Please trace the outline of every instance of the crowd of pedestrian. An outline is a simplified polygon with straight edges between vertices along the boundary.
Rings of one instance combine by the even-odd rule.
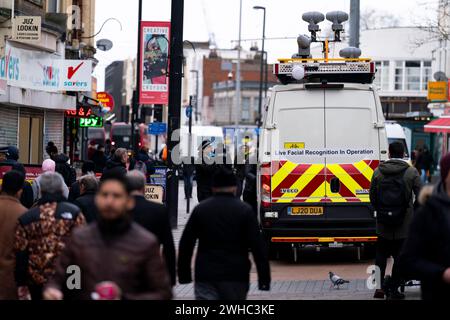
[[[32,196],[31,207],[26,207],[19,202],[26,190],[25,168],[18,164],[19,155],[17,150],[10,148],[4,160],[12,169],[3,176],[0,199],[0,299],[15,300],[61,300],[172,299],[172,287],[178,283],[188,283],[192,281],[190,266],[193,248],[192,241],[200,240],[200,249],[195,273],[207,275],[195,278],[197,299],[245,299],[249,288],[250,259],[249,252],[253,254],[260,278],[260,289],[266,290],[270,289],[270,268],[256,218],[252,208],[237,197],[237,180],[232,168],[225,165],[215,166],[213,149],[203,143],[211,162],[203,168],[208,171],[208,189],[204,188],[204,200],[194,212],[185,231],[180,245],[178,262],[168,211],[165,205],[145,200],[145,189],[149,175],[153,172],[152,164],[147,154],[148,150],[143,149],[131,160],[126,149],[117,149],[106,162],[100,178],[96,174],[99,165],[92,159],[83,163],[81,175],[78,179],[72,179],[72,169],[65,155],[59,153],[53,143],[49,143],[47,150],[49,158],[42,163],[42,172],[30,186]],[[68,287],[68,281],[73,265],[80,269],[79,278],[75,278],[76,288]],[[208,211],[217,204],[221,209],[208,218]],[[228,234],[227,230],[233,230],[233,235]],[[212,269],[209,274],[202,271]],[[193,164],[191,174],[195,168]]]
[[[99,179],[95,174],[100,167],[92,160],[84,162],[80,179],[73,179],[73,168],[52,143],[47,146],[48,159],[42,163],[42,174],[31,184],[27,184],[25,167],[19,163],[19,149],[11,147],[0,150],[0,161],[12,168],[3,177],[0,200],[0,299],[42,300],[83,299],[111,300],[120,299],[172,299],[172,286],[194,282],[195,294],[197,300],[245,300],[249,289],[251,261],[256,265],[259,290],[270,290],[271,277],[268,257],[257,220],[256,184],[257,168],[254,155],[248,147],[244,146],[233,163],[229,163],[223,148],[214,149],[212,141],[204,140],[199,148],[198,159],[187,159],[183,166],[185,178],[191,185],[186,188],[186,197],[192,197],[192,179],[196,176],[199,205],[192,212],[182,235],[177,256],[167,208],[163,205],[145,199],[145,190],[149,174],[153,169],[146,149],[142,149],[132,161],[126,149],[117,148],[106,162]],[[450,154],[443,157],[439,165],[441,175],[439,184],[425,186],[422,171],[429,159],[425,152],[417,158],[413,167],[404,158],[404,145],[395,141],[389,147],[389,160],[384,162],[375,170],[370,187],[370,200],[374,210],[378,237],[375,263],[383,280],[373,297],[394,300],[406,298],[398,289],[409,280],[421,281],[423,299],[448,299],[450,295]],[[69,268],[79,266],[79,286],[68,288]],[[392,257],[394,261],[391,276],[386,276],[387,260]],[[192,261],[195,257],[194,272]]]

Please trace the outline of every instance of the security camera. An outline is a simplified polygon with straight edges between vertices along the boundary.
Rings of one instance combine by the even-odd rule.
[[[304,35],[299,35],[297,39],[298,49],[298,54],[293,55],[293,58],[309,58],[310,56],[310,50],[311,40],[308,36]]]
[[[314,12],[307,12],[302,15],[302,19],[306,22],[309,23],[308,30],[311,32],[316,32],[320,31],[318,24],[319,23],[323,21],[324,21],[324,16],[322,13],[313,11]]]
[[[299,49],[306,49],[310,48],[311,42],[311,40],[308,36],[304,35],[299,35],[297,39],[297,42]]]
[[[436,81],[447,81],[448,78],[447,77],[445,73],[441,71],[435,72],[433,76]]]
[[[352,47],[348,47],[341,50],[340,50],[339,54],[341,58],[354,59],[356,59],[360,57],[362,53],[360,48]]]
[[[328,12],[326,15],[326,19],[331,22],[332,22],[332,30],[335,32],[340,32],[344,31],[342,23],[348,20],[349,17],[347,13],[340,11],[331,11],[333,12]]]

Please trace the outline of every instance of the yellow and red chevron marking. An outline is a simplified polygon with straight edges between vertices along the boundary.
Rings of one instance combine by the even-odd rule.
[[[369,195],[360,191],[367,191],[370,187],[370,182],[374,171],[379,165],[379,160],[366,160],[351,164],[311,164],[296,164],[288,161],[272,162],[272,176],[271,180],[272,198],[272,202],[283,203],[325,202],[369,202]],[[339,193],[333,193],[330,186],[331,182],[334,178],[338,178],[340,182],[340,188]]]

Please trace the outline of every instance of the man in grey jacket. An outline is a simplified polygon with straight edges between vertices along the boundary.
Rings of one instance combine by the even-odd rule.
[[[397,291],[401,280],[398,268],[398,257],[404,242],[408,235],[407,233],[413,216],[414,208],[414,199],[418,197],[421,187],[420,177],[417,169],[409,165],[404,159],[405,150],[403,144],[399,142],[394,142],[389,147],[389,160],[381,164],[377,170],[375,170],[371,183],[370,194],[371,203],[377,212],[377,231],[378,239],[375,265],[380,269],[382,282],[385,275],[387,260],[391,255],[394,259],[394,263],[390,282],[385,285],[383,289],[377,289],[373,298],[384,298],[386,292],[387,299],[401,299],[405,297]],[[392,178],[403,179],[403,184],[398,188],[403,189],[403,194],[392,195],[397,198],[406,197],[404,211],[398,219],[397,223],[388,223],[386,219],[382,219],[380,207],[383,200],[379,198],[394,190],[385,190],[390,185],[385,183],[389,178],[392,182]],[[389,211],[388,215],[393,213]]]

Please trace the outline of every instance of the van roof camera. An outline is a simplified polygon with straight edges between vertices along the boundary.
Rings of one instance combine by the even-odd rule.
[[[293,55],[293,58],[310,58],[311,56],[310,50],[311,40],[308,36],[304,35],[299,35],[297,39],[298,49],[298,53]]]
[[[346,22],[349,18],[348,14],[346,12],[338,11],[331,11],[326,14],[326,19],[331,22],[332,22],[332,29],[335,33],[335,39],[340,42],[340,33],[344,31],[343,22]]]
[[[302,19],[306,22],[309,23],[308,28],[309,32],[311,32],[311,37],[313,42],[317,41],[316,40],[316,35],[320,30],[318,23],[322,22],[325,18],[323,14],[319,12],[311,11],[313,12],[307,12],[302,15]]]

